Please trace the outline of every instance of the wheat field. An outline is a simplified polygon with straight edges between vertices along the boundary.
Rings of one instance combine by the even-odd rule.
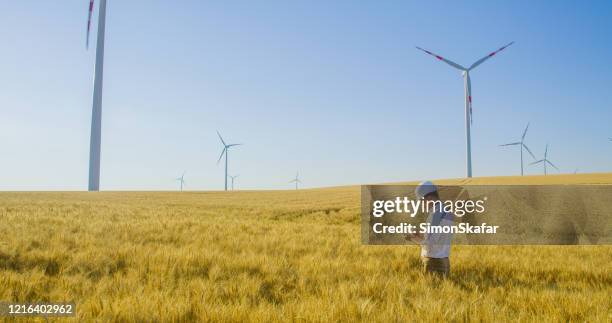
[[[118,321],[122,322],[191,321],[364,321],[385,322],[424,321],[571,321],[612,322],[612,248],[608,246],[453,246],[451,254],[451,277],[444,281],[422,274],[418,248],[414,246],[363,246],[360,241],[360,219],[359,186],[292,191],[178,192],[13,192],[0,193],[0,301],[23,302],[46,301],[75,301],[78,321]],[[568,176],[486,178],[474,179],[472,183],[549,184],[612,183],[612,173]]]

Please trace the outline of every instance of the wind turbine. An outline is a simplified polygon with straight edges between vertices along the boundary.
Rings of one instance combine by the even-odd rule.
[[[295,189],[298,190],[298,183],[302,183],[299,179],[299,172],[297,172],[296,175],[296,177],[288,183],[295,183]]]
[[[434,53],[417,46],[416,48],[436,58],[461,71],[464,79],[465,107],[466,140],[466,156],[467,178],[472,177],[471,141],[471,132],[470,128],[472,121],[472,106],[471,83],[469,72],[471,71],[484,62],[506,48],[513,44],[514,42],[508,44],[491,53],[475,62],[468,68],[444,58]]]
[[[101,0],[99,8],[96,53],[94,72],[94,85],[93,92],[92,115],[90,141],[89,168],[89,176],[88,191],[99,191],[100,169],[101,141],[102,96],[103,80],[104,46],[105,36],[106,6],[106,0]],[[89,35],[91,27],[91,23],[94,6],[94,0],[90,0],[89,5],[89,10],[87,26],[86,46],[89,47]]]
[[[544,168],[544,175],[547,175],[547,169],[546,165],[548,164],[555,168],[558,172],[560,170],[551,162],[547,159],[548,145],[547,143],[543,159],[533,162],[529,165],[539,164],[537,163],[542,163]]]
[[[176,180],[180,182],[180,191],[183,191],[183,185],[185,184],[184,177],[185,176],[185,172],[184,172],[181,177],[176,178]]]
[[[522,177],[524,173],[523,168],[523,148],[532,156],[535,161],[535,157],[534,155],[526,145],[524,142],[525,138],[527,132],[529,127],[529,123],[528,123],[523,133],[520,141],[506,144],[500,145],[500,147],[506,146],[510,146],[519,145],[520,147],[521,167],[521,175]]]
[[[231,176],[233,175],[228,175],[231,179],[231,189],[233,192],[234,188],[234,181],[238,176],[239,178],[239,175]]]
[[[234,146],[243,145],[241,144],[226,144],[219,132],[217,130],[217,133],[224,147],[218,160],[217,163],[218,164],[222,157],[225,155],[225,191],[229,190],[228,189],[228,180],[227,182],[228,176],[228,156],[229,148]]]

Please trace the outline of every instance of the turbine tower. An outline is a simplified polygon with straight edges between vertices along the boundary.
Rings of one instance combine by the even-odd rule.
[[[544,175],[547,175],[547,169],[546,165],[548,164],[555,168],[558,172],[560,170],[551,162],[547,159],[548,145],[547,143],[543,159],[533,162],[530,165],[541,163],[543,164],[544,171]]]
[[[228,189],[228,156],[229,148],[234,146],[243,145],[241,144],[226,144],[219,132],[217,131],[220,140],[224,147],[218,160],[217,163],[218,164],[222,157],[225,155],[225,184],[224,188],[226,192]]]
[[[527,132],[529,127],[529,123],[528,123],[523,133],[520,141],[506,144],[500,145],[500,147],[507,146],[511,146],[518,145],[520,148],[521,168],[521,176],[525,175],[524,174],[523,159],[523,149],[525,149],[533,158],[533,160],[535,160],[535,156],[534,155],[526,145],[524,142],[525,138]]]
[[[228,175],[231,179],[231,189],[233,192],[234,188],[234,181],[238,176],[239,178],[239,175],[231,176],[233,175]]]
[[[297,172],[296,175],[296,177],[288,183],[295,183],[295,189],[298,190],[298,183],[302,183],[299,179],[299,172]]]
[[[103,76],[104,50],[105,31],[106,9],[106,0],[101,0],[99,8],[95,66],[94,69],[94,82],[91,126],[89,164],[89,178],[88,191],[99,191],[100,171],[101,139],[102,98]],[[94,0],[90,0],[89,7],[89,13],[87,27],[87,31],[86,46],[89,47],[89,35],[94,4]]]
[[[415,48],[429,54],[455,68],[462,71],[462,73],[464,80],[465,106],[466,141],[466,168],[467,166],[466,174],[468,178],[472,176],[471,142],[471,129],[470,129],[472,121],[472,106],[471,83],[469,72],[471,71],[484,62],[506,48],[513,44],[514,42],[508,44],[482,58],[475,62],[468,68],[444,58],[434,53],[419,47]]]
[[[185,173],[186,172],[184,172],[181,177],[175,178],[177,179],[175,180],[180,182],[180,189],[181,193],[183,191],[183,187],[185,183],[184,179]]]

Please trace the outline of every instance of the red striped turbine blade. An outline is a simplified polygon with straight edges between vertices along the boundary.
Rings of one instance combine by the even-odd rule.
[[[86,48],[90,47],[89,46],[89,41],[91,25],[92,13],[93,15],[94,0],[90,0],[89,7],[88,18],[87,27],[86,44]]]
[[[488,55],[490,57],[494,56],[494,55],[508,47],[514,43],[515,42],[512,42],[508,44],[493,52]]]
[[[467,69],[461,65],[447,59],[441,56],[430,51],[417,46],[416,47],[417,49],[426,53],[430,55],[435,57],[437,59],[446,63],[451,66],[463,71],[464,71]]]
[[[471,70],[478,66],[487,60],[494,56],[501,51],[515,43],[513,42],[512,42],[508,44],[491,53],[484,57],[480,59],[474,63],[469,67],[469,70]]]

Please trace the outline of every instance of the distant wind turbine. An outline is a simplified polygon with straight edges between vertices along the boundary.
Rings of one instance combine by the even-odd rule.
[[[472,121],[472,106],[471,83],[469,72],[471,71],[481,64],[501,51],[513,44],[514,42],[508,44],[491,53],[475,62],[468,68],[444,58],[434,53],[419,47],[415,48],[429,54],[453,67],[462,71],[464,81],[465,103],[465,113],[466,135],[466,156],[467,178],[472,177],[471,145],[471,137],[470,128]]]
[[[94,72],[94,81],[90,143],[89,166],[89,176],[88,191],[99,191],[100,171],[101,139],[102,98],[103,76],[104,50],[105,32],[106,10],[106,0],[101,0],[99,8],[96,53]],[[94,0],[90,0],[89,3],[86,41],[86,47],[89,48],[89,37],[94,6]]]
[[[217,133],[224,147],[218,160],[217,165],[224,155],[225,155],[225,184],[224,188],[226,192],[228,189],[228,156],[229,148],[234,146],[243,145],[241,144],[226,144],[219,132],[217,130]]]
[[[547,164],[551,165],[553,167],[558,171],[560,170],[551,162],[547,159],[548,145],[547,143],[543,159],[533,162],[529,165],[532,165],[541,163],[543,164],[544,174],[545,175],[547,175]]]
[[[296,175],[296,177],[288,183],[295,183],[295,189],[298,190],[298,183],[300,184],[302,183],[299,178],[299,172],[297,172]]]
[[[574,174],[577,174],[579,170],[577,167],[574,172]]]
[[[234,180],[238,177],[240,176],[238,175],[233,175],[235,176],[229,175],[228,175],[231,179],[231,188],[232,192],[234,189]]]
[[[529,127],[529,123],[528,123],[523,133],[520,141],[506,144],[500,145],[500,147],[509,146],[513,146],[518,145],[520,148],[521,168],[521,176],[525,175],[524,174],[523,159],[523,149],[525,149],[533,158],[533,160],[535,160],[535,156],[534,155],[526,145],[524,142],[525,138],[527,132]]]
[[[183,187],[185,183],[184,179],[185,173],[186,172],[184,172],[181,177],[175,178],[177,179],[175,180],[180,182],[180,191],[183,191]]]

